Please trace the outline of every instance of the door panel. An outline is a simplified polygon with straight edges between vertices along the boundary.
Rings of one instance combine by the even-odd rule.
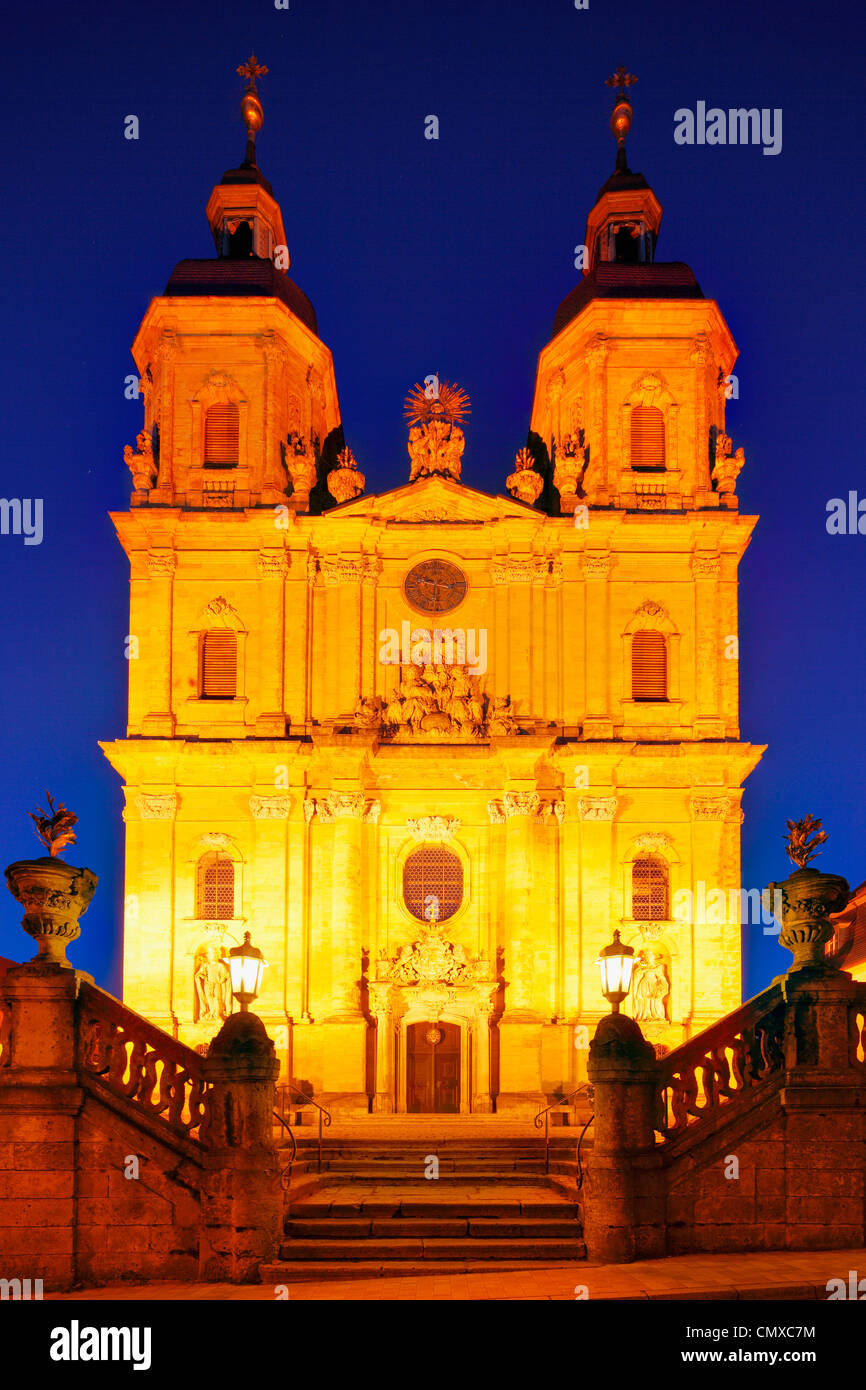
[[[460,1026],[453,1024],[429,1022],[409,1025],[407,1029],[407,1111],[411,1113],[460,1113]],[[435,1032],[440,1035],[441,1040],[435,1043],[427,1037]]]

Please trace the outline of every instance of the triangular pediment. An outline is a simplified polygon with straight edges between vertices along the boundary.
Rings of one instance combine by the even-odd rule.
[[[520,519],[537,524],[544,515],[528,505],[506,496],[488,494],[447,477],[430,476],[377,495],[363,495],[328,512],[329,519],[364,517],[372,521],[413,524],[426,523],[482,522],[509,519]]]

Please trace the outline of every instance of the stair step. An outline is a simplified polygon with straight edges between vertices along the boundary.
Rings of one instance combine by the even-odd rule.
[[[319,1220],[292,1219],[286,1223],[285,1235],[292,1240],[384,1240],[396,1239],[447,1240],[464,1238],[494,1240],[533,1239],[575,1239],[581,1233],[574,1220],[518,1218],[514,1220],[479,1218],[405,1218],[397,1217],[344,1220],[327,1217]]]
[[[398,1198],[389,1203],[364,1198],[356,1203],[312,1200],[291,1203],[288,1219],[295,1220],[348,1219],[366,1217],[371,1219],[393,1217],[427,1219],[480,1219],[505,1217],[515,1221],[522,1216],[535,1220],[550,1218],[560,1220],[576,1219],[579,1213],[578,1204],[569,1201],[555,1202],[537,1200],[494,1201],[480,1198],[461,1201],[417,1201]]]
[[[325,1261],[295,1261],[288,1259],[260,1264],[259,1277],[262,1284],[279,1285],[339,1280],[358,1280],[385,1277],[407,1277],[419,1274],[430,1275],[431,1269],[430,1262],[407,1260],[358,1260],[347,1263],[329,1263]],[[536,1262],[521,1258],[496,1260],[436,1260],[435,1275],[515,1271],[530,1271],[537,1267]],[[574,1267],[575,1260],[584,1258],[583,1254],[566,1259],[546,1260],[544,1268],[569,1270]]]
[[[361,1260],[406,1261],[435,1261],[468,1259],[474,1268],[476,1260],[492,1260],[519,1259],[535,1261],[548,1260],[572,1260],[586,1257],[583,1239],[576,1236],[570,1239],[547,1238],[543,1240],[522,1238],[496,1239],[469,1238],[462,1241],[442,1238],[420,1239],[371,1239],[362,1241],[347,1239],[290,1241],[280,1246],[280,1259],[294,1262],[349,1261]]]

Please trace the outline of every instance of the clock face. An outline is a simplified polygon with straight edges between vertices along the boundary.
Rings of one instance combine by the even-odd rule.
[[[403,587],[405,597],[415,608],[427,613],[446,613],[457,607],[465,596],[468,588],[466,577],[458,567],[444,560],[430,559],[415,565],[406,576]]]

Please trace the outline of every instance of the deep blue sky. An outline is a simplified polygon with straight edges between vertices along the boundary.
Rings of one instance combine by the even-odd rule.
[[[66,858],[93,867],[101,883],[71,958],[109,988],[119,988],[122,834],[120,786],[96,742],[124,734],[128,567],[106,513],[129,505],[129,476],[121,451],[141,426],[140,404],[123,400],[130,345],[142,313],[180,258],[214,253],[203,210],[213,183],[244,154],[236,67],[253,49],[271,70],[261,87],[266,113],[258,157],[283,207],[294,277],[311,298],[335,362],[346,434],[374,491],[408,478],[402,403],[407,387],[431,370],[461,382],[473,400],[463,474],[468,483],[501,492],[516,449],[525,442],[537,354],[549,337],[554,308],[578,278],[572,258],[597,190],[614,166],[605,77],[622,61],[639,76],[629,162],[648,177],[665,209],[658,259],[687,261],[723,310],[739,347],[740,400],[729,403],[729,432],[747,451],[740,506],[762,518],[741,569],[741,720],[743,737],[770,747],[745,793],[743,884],[757,887],[788,872],[781,841],[786,817],[822,815],[831,840],[819,864],[858,883],[865,877],[863,732],[865,536],[828,536],[826,501],[866,487],[863,457],[862,314],[864,219],[858,54],[865,38],[860,2],[690,5],[667,0],[594,0],[581,12],[568,0],[353,5],[292,0],[289,12],[267,3],[61,5],[52,1],[6,14],[2,88],[5,161],[2,495],[45,499],[45,536],[41,547],[0,536],[2,690],[0,836],[5,862],[39,853],[27,816],[46,786],[80,814],[79,843]],[[783,108],[783,153],[767,158],[758,147],[677,147],[673,139],[675,109],[707,105]],[[791,957],[754,927],[746,930],[747,994],[760,989]],[[28,954],[17,903],[0,901],[0,956]],[[440,141],[423,139],[424,116],[439,115]],[[125,115],[140,116],[140,140],[123,139]]]

